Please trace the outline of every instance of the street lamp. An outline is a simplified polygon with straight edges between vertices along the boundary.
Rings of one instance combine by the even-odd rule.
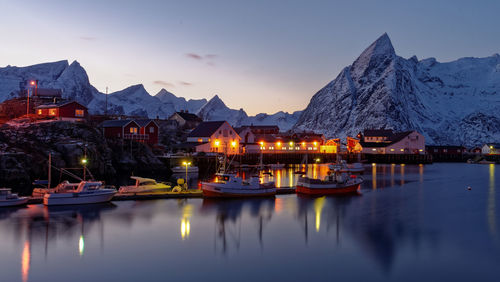
[[[185,160],[182,164],[186,167],[186,178],[185,176],[186,180],[185,178],[186,182],[184,183],[186,183],[186,187],[187,189],[188,177],[188,168],[191,164],[191,162],[187,162]]]
[[[83,179],[85,182],[86,174],[86,166],[88,161],[85,156],[81,161],[82,164],[84,168],[83,169]]]

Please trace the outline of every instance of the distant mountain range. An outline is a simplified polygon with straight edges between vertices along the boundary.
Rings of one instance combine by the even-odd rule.
[[[439,63],[433,58],[419,60],[414,56],[408,59],[397,56],[388,35],[384,34],[368,47],[351,65],[344,68],[337,77],[316,93],[294,127],[295,130],[312,130],[336,137],[354,136],[363,129],[372,128],[385,128],[399,130],[417,130],[425,136],[427,144],[451,144],[473,146],[488,142],[500,140],[500,58],[498,54],[484,58],[464,58],[446,63]]]
[[[292,113],[280,112],[270,115],[264,113],[249,117],[243,109],[229,109],[217,95],[210,99],[186,100],[163,89],[154,96],[150,95],[142,85],[135,85],[108,95],[108,113],[167,118],[175,111],[186,110],[197,114],[205,120],[228,120],[233,126],[248,125],[276,124],[283,130],[313,130],[331,137],[355,136],[358,132],[368,128],[384,128],[398,130],[417,130],[425,136],[427,144],[451,144],[472,146],[488,142],[500,142],[500,54],[484,58],[464,58],[445,63],[439,63],[433,58],[419,60],[414,56],[408,59],[397,56],[388,35],[384,34],[369,46],[351,65],[344,68],[337,77],[316,93],[305,110]],[[91,113],[103,113],[105,109],[105,95],[90,84],[85,69],[77,62],[60,61],[24,67],[0,67],[0,101],[17,96],[20,81],[38,78],[40,87],[63,89],[63,96],[76,100],[87,106]]]
[[[205,99],[193,99],[187,100],[182,97],[178,97],[162,88],[155,96],[150,95],[140,83],[108,95],[108,114],[122,114],[143,116],[153,118],[167,118],[176,111],[185,110],[197,114],[205,120],[228,120],[233,126],[250,125],[278,124],[282,130],[288,130],[297,122],[301,112],[292,113],[280,112],[270,115],[266,114],[259,114],[255,116],[248,116],[243,109],[237,110],[229,109],[216,94],[209,102]],[[76,60],[70,64],[65,60],[51,63],[47,63],[24,67],[18,67],[8,66],[0,69],[0,102],[18,96],[19,82],[35,79],[39,80],[39,88],[58,88],[63,89],[63,97],[73,99],[87,106],[91,113],[105,113],[106,96],[90,84],[86,71]]]

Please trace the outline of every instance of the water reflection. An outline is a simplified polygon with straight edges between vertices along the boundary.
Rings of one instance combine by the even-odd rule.
[[[9,264],[9,253],[15,253],[15,275],[7,271],[1,281],[42,281],[48,277],[58,277],[59,281],[71,281],[75,271],[61,271],[61,264],[67,269],[86,268],[79,275],[79,281],[110,280],[137,281],[144,277],[163,278],[167,269],[171,280],[198,280],[225,281],[237,276],[243,281],[269,280],[276,276],[284,280],[350,280],[367,281],[408,280],[425,281],[442,274],[449,278],[461,278],[467,269],[455,266],[467,264],[471,273],[482,273],[477,279],[499,277],[495,265],[500,257],[500,251],[489,239],[498,238],[495,205],[497,200],[495,166],[430,166],[425,169],[421,166],[368,165],[362,196],[336,197],[306,197],[294,195],[279,195],[274,198],[225,200],[195,199],[116,202],[117,204],[50,208],[34,205],[20,209],[0,210],[0,234],[4,251],[0,256],[0,264]],[[455,187],[465,179],[456,179],[457,171],[464,175],[471,170],[471,175],[481,175],[476,181],[471,192]],[[275,180],[279,174],[284,184],[299,177],[286,169],[273,172]],[[322,165],[315,165],[318,177],[328,169]],[[106,273],[87,271],[107,265]],[[202,265],[202,271],[189,271],[193,264]],[[132,256],[139,253],[148,258],[141,262]],[[311,270],[303,277],[304,266]],[[358,279],[351,279],[346,274],[357,275]],[[480,263],[470,261],[472,256]],[[373,190],[373,177],[377,188]],[[398,189],[403,182],[405,189]],[[106,250],[102,247],[106,238]],[[313,173],[311,164],[308,173]]]
[[[489,230],[492,237],[495,241],[498,241],[496,226],[496,215],[495,192],[495,164],[489,164],[489,181],[488,200],[487,213]]]

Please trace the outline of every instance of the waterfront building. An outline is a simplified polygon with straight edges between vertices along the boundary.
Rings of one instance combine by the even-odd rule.
[[[486,154],[491,155],[496,154],[500,154],[500,143],[486,143],[488,144],[484,144],[482,148],[482,154]]]
[[[360,144],[362,147],[362,152],[368,154],[425,154],[425,140],[424,136],[416,131],[394,132],[391,130],[381,129],[383,130],[365,130],[363,134],[358,134],[361,140]]]
[[[429,154],[434,154],[455,155],[460,155],[466,153],[467,153],[467,149],[463,146],[443,145],[427,145],[426,148],[426,152]]]
[[[107,120],[101,123],[100,126],[105,137],[111,139],[132,140],[145,143],[150,145],[154,145],[158,143],[159,135],[159,126],[154,120],[146,119],[144,120]]]
[[[202,122],[192,131],[188,134],[186,143],[181,147],[193,147],[195,152],[215,153],[240,154],[240,142],[241,138],[231,125],[226,121],[205,121],[207,122]]]

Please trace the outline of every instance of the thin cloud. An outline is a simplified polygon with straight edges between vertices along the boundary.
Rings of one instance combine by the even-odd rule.
[[[214,59],[218,57],[218,55],[214,54],[208,54],[204,56],[205,58],[210,59]]]
[[[174,87],[176,86],[172,83],[161,80],[157,80],[153,82],[154,84],[163,86],[164,87]]]
[[[189,58],[197,60],[201,60],[204,58],[200,55],[195,53],[188,53],[185,55]]]
[[[192,86],[193,84],[189,82],[181,81],[177,82],[181,85],[186,86]]]
[[[81,36],[80,38],[81,40],[90,41],[94,41],[98,39],[95,37],[85,36]]]
[[[215,67],[215,63],[211,61],[210,61],[206,63],[208,66]]]

